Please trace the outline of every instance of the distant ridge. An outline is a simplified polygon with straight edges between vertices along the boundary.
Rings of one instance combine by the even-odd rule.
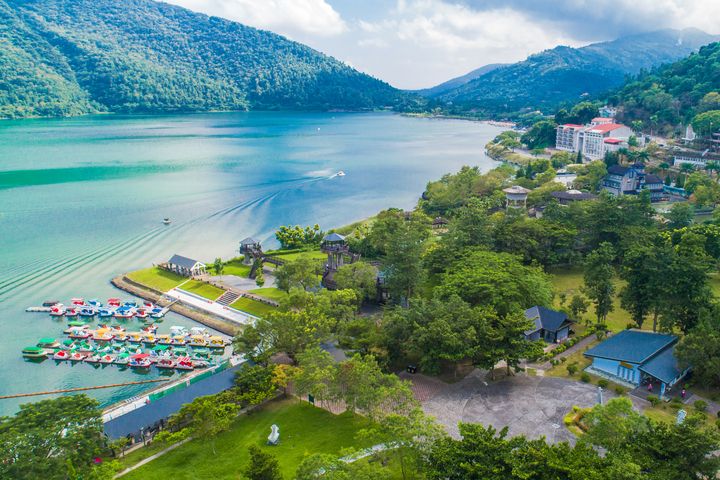
[[[564,102],[574,103],[585,95],[594,95],[622,85],[627,76],[685,57],[699,48],[720,38],[695,29],[675,30],[667,29],[623,37],[613,41],[598,43],[579,48],[561,46],[532,55],[523,61],[492,70],[461,85],[437,95],[424,93],[427,97],[433,97],[434,104],[443,106],[450,113],[463,113],[472,111],[480,115],[496,117],[512,116],[516,112],[540,109],[549,114]],[[419,93],[434,91],[429,89]]]
[[[359,110],[395,106],[408,95],[308,47],[275,34],[167,4],[146,0],[0,0],[0,116],[9,117],[76,115],[97,112],[136,112],[145,113],[250,109]]]
[[[464,75],[452,79],[433,87],[414,91],[416,93],[428,97],[435,97],[442,94],[457,88],[479,77],[499,68],[507,65],[508,64],[497,63],[493,64],[489,64],[476,69]]]

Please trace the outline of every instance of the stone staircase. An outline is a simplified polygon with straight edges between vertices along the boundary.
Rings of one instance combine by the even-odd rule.
[[[215,302],[225,306],[228,306],[237,300],[241,295],[237,293],[231,291],[227,291],[221,295]]]

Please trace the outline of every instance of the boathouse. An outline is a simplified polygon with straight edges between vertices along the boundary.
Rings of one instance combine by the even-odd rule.
[[[167,267],[169,270],[181,275],[189,277],[202,275],[206,273],[206,265],[199,261],[175,254],[170,259],[167,263]]]
[[[664,396],[666,390],[674,385],[690,371],[689,367],[682,368],[675,357],[674,352],[678,337],[674,335],[649,332],[640,330],[631,329],[620,332],[585,352],[584,355],[592,360],[592,364],[586,369],[588,372],[614,380],[637,386],[651,382],[660,386],[659,392],[660,396]]]
[[[528,309],[524,312],[526,318],[532,321],[534,324],[533,328],[525,332],[525,338],[532,341],[542,339],[549,343],[556,343],[561,342],[568,338],[569,334],[569,330],[572,322],[565,313],[553,310],[540,306],[535,306]]]

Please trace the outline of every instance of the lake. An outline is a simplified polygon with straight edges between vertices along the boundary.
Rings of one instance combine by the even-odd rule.
[[[97,116],[68,119],[9,121],[0,122],[0,395],[117,383],[157,378],[155,371],[142,375],[111,366],[96,369],[86,364],[56,364],[51,359],[38,364],[23,361],[20,350],[46,336],[61,337],[64,321],[55,321],[45,314],[24,313],[25,308],[53,298],[67,304],[72,296],[105,300],[111,296],[129,297],[108,284],[112,276],[166,260],[175,253],[207,261],[235,256],[241,239],[250,235],[274,247],[274,231],[280,224],[319,224],[324,229],[345,225],[389,207],[412,208],[428,181],[466,165],[476,165],[486,170],[497,164],[484,154],[484,145],[502,129],[478,122],[410,118],[392,114],[308,113],[269,113],[255,112],[162,116]],[[147,385],[91,391],[105,406],[148,389]],[[20,403],[50,398],[46,396],[0,401],[0,416],[14,413]],[[171,313],[161,325],[161,333],[172,325],[194,325],[191,321]],[[172,218],[172,225],[161,225],[164,217]],[[346,176],[334,175],[342,169]]]

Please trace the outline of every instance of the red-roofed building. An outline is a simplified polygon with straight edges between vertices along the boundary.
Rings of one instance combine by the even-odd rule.
[[[588,126],[581,126],[574,124],[561,125],[557,127],[556,140],[556,149],[574,152],[582,152],[583,156],[594,160],[603,158],[608,151],[616,151],[627,143],[628,138],[634,133],[630,128],[622,124],[614,123],[612,118],[607,117],[596,117]]]

